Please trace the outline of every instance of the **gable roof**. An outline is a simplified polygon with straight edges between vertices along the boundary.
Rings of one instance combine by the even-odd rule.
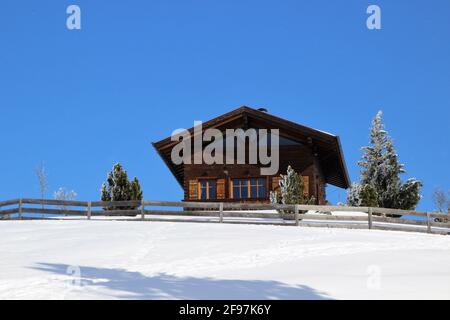
[[[226,129],[235,129],[244,126],[257,127],[271,129],[280,129],[280,135],[295,141],[310,145],[314,150],[325,175],[326,183],[346,189],[350,186],[350,182],[340,141],[338,136],[289,121],[260,110],[254,109],[247,106],[243,106],[232,111],[202,123],[203,131],[209,128]],[[184,179],[183,165],[176,165],[172,162],[170,157],[172,148],[179,142],[171,140],[170,136],[152,144],[182,187]],[[190,128],[189,131],[192,135],[195,128]]]

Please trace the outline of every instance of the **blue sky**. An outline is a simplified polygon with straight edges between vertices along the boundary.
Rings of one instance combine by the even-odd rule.
[[[183,192],[150,144],[169,135],[176,128],[192,126],[194,120],[206,120],[242,105],[267,108],[273,114],[313,127],[338,134],[341,138],[351,178],[356,181],[359,170],[355,162],[361,157],[360,147],[368,142],[368,129],[371,119],[379,109],[384,111],[387,128],[395,140],[401,161],[406,163],[407,177],[418,177],[425,185],[420,209],[432,209],[431,193],[435,187],[450,188],[449,120],[450,116],[450,0],[343,1],[262,1],[208,1],[95,1],[41,1],[2,0],[0,7],[0,165],[2,169],[1,199],[40,196],[33,168],[43,160],[49,173],[49,198],[60,185],[75,190],[79,199],[97,199],[102,181],[115,161],[121,161],[131,176],[139,176],[147,199],[181,199]],[[81,7],[82,30],[66,29],[66,7],[75,3]],[[371,4],[380,5],[382,13],[382,30],[368,30],[366,8]],[[331,187],[328,191],[331,202],[345,199],[345,191]]]

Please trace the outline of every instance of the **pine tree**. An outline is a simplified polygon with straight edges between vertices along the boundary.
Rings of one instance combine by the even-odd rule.
[[[111,172],[108,173],[107,179],[106,183],[102,183],[101,194],[101,201],[119,201],[142,200],[143,195],[138,179],[134,178],[131,182],[128,179],[127,172],[125,171],[120,163],[116,163]],[[137,206],[125,206],[127,207],[121,206],[117,207],[113,207],[105,208],[105,210],[133,210],[137,208]]]
[[[281,204],[281,198],[279,192],[274,191],[270,191],[269,196],[270,202],[273,204]]]
[[[368,203],[381,207],[410,210],[415,208],[421,197],[420,190],[422,186],[421,182],[415,179],[410,179],[403,184],[399,176],[405,172],[404,165],[398,161],[398,155],[395,150],[393,142],[384,127],[382,120],[382,113],[380,110],[373,120],[370,132],[370,145],[362,148],[364,152],[362,160],[358,162],[362,169],[360,176],[360,180],[357,184],[353,184],[348,193],[348,204],[356,206],[367,206]],[[373,201],[375,196],[377,201]]]
[[[304,193],[305,186],[302,177],[289,165],[287,169],[286,175],[280,175],[281,179],[279,182],[280,189],[280,193],[273,191],[270,194],[270,198],[272,203],[292,204],[312,204],[316,201],[314,197],[310,197]]]
[[[377,193],[375,189],[372,185],[368,184],[353,183],[348,194],[347,198],[347,202],[353,206],[376,207],[378,207],[378,197]]]
[[[361,203],[362,203],[361,198],[361,189],[362,185],[360,183],[354,182],[356,183],[352,183],[347,193],[347,204],[351,206],[356,206],[354,207],[362,206]]]
[[[111,201],[111,197],[110,193],[107,188],[105,183],[102,184],[101,193],[101,201]]]
[[[140,184],[137,178],[135,177],[131,182],[130,186],[131,188],[131,199],[136,200],[142,200],[143,198],[143,193],[141,189]]]
[[[407,210],[416,208],[418,202],[420,201],[421,197],[420,191],[422,187],[422,182],[416,179],[411,178],[407,180],[404,184],[401,185],[398,191],[397,201],[398,203],[398,207]]]
[[[372,185],[368,184],[364,185],[362,185],[361,192],[361,206],[370,207],[374,207],[378,206],[378,194],[376,190]]]

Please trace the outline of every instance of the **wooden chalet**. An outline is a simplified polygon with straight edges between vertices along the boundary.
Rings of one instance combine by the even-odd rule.
[[[340,142],[339,137],[335,135],[301,125],[272,115],[264,109],[254,109],[246,106],[242,107],[203,123],[203,130],[213,128],[221,130],[241,128],[245,130],[250,128],[261,129],[279,129],[279,169],[277,173],[271,176],[261,176],[261,164],[201,164],[174,164],[171,160],[171,152],[173,147],[180,142],[172,141],[170,137],[154,143],[153,145],[184,191],[184,201],[253,202],[269,202],[269,191],[279,189],[279,174],[285,174],[289,164],[294,170],[301,174],[305,183],[305,192],[315,197],[317,204],[326,204],[326,198],[325,187],[329,184],[346,189],[350,183]],[[193,135],[194,127],[188,130]]]

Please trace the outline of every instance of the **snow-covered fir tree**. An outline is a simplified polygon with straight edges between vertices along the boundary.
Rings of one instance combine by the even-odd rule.
[[[403,209],[407,210],[414,209],[421,198],[420,191],[422,184],[418,179],[409,179],[403,183],[400,178],[401,174],[405,173],[404,165],[398,161],[398,155],[395,150],[393,142],[382,122],[382,113],[380,110],[373,120],[370,132],[370,145],[362,148],[363,152],[362,160],[357,163],[362,168],[359,182],[353,184],[349,191],[347,199],[349,204],[355,206],[376,206],[388,208]]]
[[[347,198],[347,202],[353,206],[378,207],[378,197],[377,193],[375,189],[372,185],[368,184],[363,185],[359,183],[353,183],[348,193]]]
[[[303,180],[301,176],[289,165],[287,169],[286,175],[280,175],[281,178],[279,182],[280,192],[274,191],[270,191],[270,198],[272,203],[293,204],[313,204],[315,200],[315,197],[310,197],[304,192],[305,188]]]

